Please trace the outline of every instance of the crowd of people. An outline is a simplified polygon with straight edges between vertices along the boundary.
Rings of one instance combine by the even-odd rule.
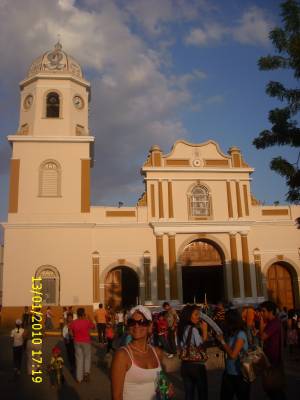
[[[300,343],[300,313],[294,310],[278,309],[272,301],[267,301],[258,306],[248,305],[240,309],[224,305],[221,301],[216,306],[189,304],[177,311],[167,302],[163,303],[162,308],[159,312],[152,312],[146,307],[139,305],[127,310],[113,310],[100,304],[92,317],[87,315],[82,307],[74,311],[72,307],[63,307],[59,323],[67,357],[64,362],[62,355],[62,348],[55,346],[48,364],[51,385],[60,385],[64,382],[63,371],[65,361],[79,384],[90,380],[91,358],[91,329],[96,331],[100,348],[113,356],[111,370],[112,400],[141,399],[171,399],[174,395],[174,390],[163,370],[164,360],[178,357],[181,361],[180,371],[183,383],[186,400],[194,400],[195,396],[199,400],[208,400],[208,394],[206,364],[207,360],[206,347],[213,341],[225,352],[225,364],[220,387],[220,400],[241,399],[250,400],[251,382],[246,379],[242,371],[242,357],[251,349],[261,345],[268,360],[268,372],[262,376],[263,387],[269,399],[285,399],[282,347],[287,345],[290,356],[294,355]],[[27,353],[27,373],[32,375],[31,350],[40,350],[40,345],[33,344],[31,340],[31,316],[29,308],[25,306],[22,318],[16,320],[16,326],[11,332],[15,373],[20,374],[23,352]],[[53,328],[53,315],[49,306],[44,317],[46,331]],[[203,318],[203,313],[211,317],[221,330],[215,333]]]

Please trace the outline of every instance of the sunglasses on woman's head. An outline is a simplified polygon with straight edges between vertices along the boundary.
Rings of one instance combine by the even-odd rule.
[[[133,318],[129,318],[131,319],[128,319],[127,324],[129,327],[132,327],[136,325],[140,326],[145,327],[149,325],[149,321],[145,319],[142,319],[138,320]]]

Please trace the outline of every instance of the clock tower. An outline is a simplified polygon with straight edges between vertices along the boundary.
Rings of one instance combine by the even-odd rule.
[[[51,51],[46,52],[33,62],[26,77],[20,84],[21,95],[19,128],[16,134],[7,136],[12,148],[9,205],[9,222],[44,222],[53,221],[61,222],[65,220],[80,221],[87,216],[90,210],[90,182],[91,148],[94,138],[89,134],[88,119],[88,105],[90,98],[90,84],[84,79],[80,65],[71,57],[62,50],[62,45],[58,42]]]

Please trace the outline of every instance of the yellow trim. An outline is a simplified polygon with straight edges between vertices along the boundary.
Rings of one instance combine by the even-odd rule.
[[[230,243],[231,259],[232,277],[232,281],[233,297],[235,298],[239,298],[240,296],[240,290],[239,273],[238,264],[237,249],[236,236],[235,234],[231,234],[229,235],[230,239]]]
[[[247,235],[242,234],[241,237],[242,250],[243,268],[244,291],[244,293],[245,297],[252,297],[251,277],[250,270],[249,252]]]
[[[153,152],[153,166],[156,167],[160,167],[162,165],[161,158],[162,158],[161,156],[161,152]]]
[[[17,213],[18,211],[18,206],[19,186],[20,164],[20,159],[11,159],[10,168],[11,166],[10,179],[9,201],[8,212],[11,213]]]
[[[204,166],[207,167],[229,167],[229,162],[228,160],[216,159],[208,159],[204,160]]]
[[[168,182],[168,198],[169,218],[174,218],[174,214],[173,201],[173,195],[172,186],[172,182]]]
[[[240,187],[239,182],[235,182],[236,189],[237,205],[237,213],[239,218],[242,217],[242,206],[241,202]]]
[[[84,213],[89,213],[90,211],[90,160],[88,159],[84,159],[86,160],[81,160],[81,212]]]
[[[226,184],[227,194],[228,210],[228,214],[229,218],[233,218],[233,207],[232,200],[231,189],[231,185],[229,181],[227,181]]]
[[[99,274],[100,265],[99,264],[99,257],[94,257],[92,258],[93,266],[93,302],[95,303],[100,301],[100,297]]]
[[[144,256],[144,272],[145,290],[145,300],[147,301],[151,301],[151,275],[150,270],[151,260],[150,256]]]
[[[289,215],[289,210],[287,209],[271,209],[269,210],[262,210],[262,215],[265,216],[274,216],[285,215]]]
[[[166,298],[165,289],[165,284],[164,263],[163,242],[163,236],[157,236],[156,239],[156,245],[157,265],[157,292],[158,300],[163,300]]]
[[[136,216],[136,212],[134,211],[129,211],[123,210],[125,211],[106,211],[106,216],[109,217],[134,217]]]
[[[170,299],[173,300],[177,300],[178,298],[178,292],[177,273],[176,254],[175,235],[173,236],[169,236],[169,272],[170,292]]]
[[[150,185],[151,199],[151,217],[154,218],[155,216],[155,191],[154,184],[152,184]]]
[[[248,216],[249,216],[249,209],[248,194],[247,185],[243,185],[243,193],[244,197],[245,209],[245,215]]]
[[[263,296],[263,289],[262,280],[261,261],[261,256],[259,255],[255,255],[254,258],[255,273],[256,279],[256,284],[257,296],[259,297]]]
[[[189,159],[172,159],[168,160],[169,159],[165,160],[165,165],[168,166],[190,166],[190,162]]]
[[[163,199],[163,192],[162,183],[160,180],[158,183],[159,200],[159,218],[164,218],[164,214]]]

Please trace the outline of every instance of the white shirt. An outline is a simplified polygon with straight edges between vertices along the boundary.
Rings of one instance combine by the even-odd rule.
[[[11,335],[10,335],[13,339],[13,347],[18,347],[23,345],[24,341],[23,336],[24,330],[23,328],[19,328],[19,332],[18,333],[18,328],[14,328],[11,332]]]

